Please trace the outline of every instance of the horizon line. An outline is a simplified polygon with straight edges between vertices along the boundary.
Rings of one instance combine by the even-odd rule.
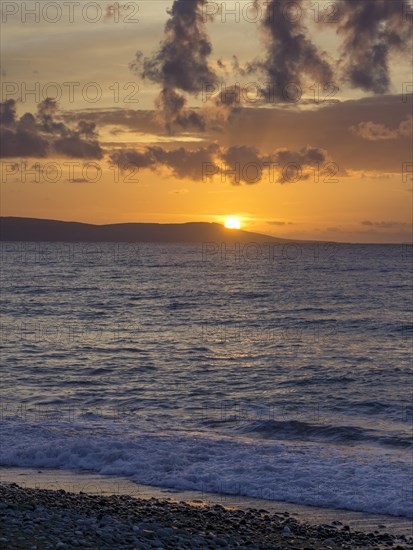
[[[226,228],[224,224],[214,221],[209,222],[205,221],[171,222],[140,222],[134,221],[102,223],[96,223],[73,220],[63,220],[48,218],[38,218],[22,216],[10,216],[0,215],[0,220],[5,219],[12,219],[29,220],[61,223],[74,224],[79,224],[100,227],[122,225],[153,225],[164,226],[169,225],[180,226],[192,224],[205,225],[216,225],[231,233],[241,232],[254,234],[267,237],[271,239],[278,239],[293,242],[298,242],[306,244],[317,243],[328,243],[342,245],[370,245],[401,246],[399,245],[413,246],[413,236],[411,241],[389,242],[368,242],[346,241],[340,241],[313,239],[296,239],[288,237],[279,237],[275,235],[269,235],[265,233],[243,229],[232,229]],[[0,234],[0,241],[5,242],[9,241],[3,240]],[[13,242],[24,242],[23,240]]]

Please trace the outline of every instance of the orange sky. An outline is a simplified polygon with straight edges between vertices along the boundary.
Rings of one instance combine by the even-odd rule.
[[[58,91],[59,109],[53,113],[54,121],[72,129],[83,119],[96,124],[95,133],[78,139],[99,143],[101,157],[73,152],[73,141],[60,148],[54,142],[46,156],[10,154],[1,160],[1,215],[20,216],[101,223],[156,221],[160,222],[223,221],[227,215],[239,216],[244,229],[291,238],[362,242],[409,242],[412,237],[412,140],[411,125],[412,97],[410,55],[395,53],[390,64],[388,89],[383,94],[350,86],[343,77],[335,73],[334,88],[321,86],[320,103],[314,103],[314,81],[304,77],[303,96],[296,102],[261,104],[246,96],[230,112],[215,103],[220,93],[206,94],[179,91],[187,98],[187,107],[205,116],[209,123],[203,131],[191,126],[168,130],[155,103],[162,84],[142,78],[128,68],[138,50],[151,57],[163,39],[169,1],[137,2],[136,21],[126,23],[124,13],[117,24],[108,15],[95,23],[86,21],[75,11],[73,24],[63,12],[60,22],[47,22],[41,12],[39,21],[22,22],[22,13],[9,16],[3,25],[1,69],[2,79],[2,100],[15,99],[18,119],[26,112],[35,113],[39,102]],[[238,74],[231,63],[234,54],[243,67],[263,53],[258,23],[219,18],[205,25],[213,50],[207,62],[225,89],[237,83],[263,87],[263,76]],[[340,37],[333,26],[315,24],[306,1],[303,21],[312,40],[335,64],[340,54]],[[229,161],[236,158],[240,172],[250,165],[249,153],[260,158],[260,177],[258,183],[235,182],[227,172],[236,167]],[[138,151],[148,163],[132,173],[117,171],[114,152]],[[220,169],[208,179],[204,152],[209,146],[217,147],[210,156]],[[283,178],[283,169],[298,159],[303,163],[301,178],[291,171]],[[308,158],[308,147],[319,150],[322,157],[317,169]],[[271,174],[263,164],[270,158],[278,163]],[[329,92],[336,103],[323,101]],[[95,102],[91,100],[96,90],[102,94]],[[181,147],[183,154],[169,155]],[[36,135],[45,137],[43,126]],[[154,166],[148,158],[157,158]]]

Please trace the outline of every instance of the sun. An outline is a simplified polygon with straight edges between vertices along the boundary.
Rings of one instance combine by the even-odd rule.
[[[235,217],[227,217],[225,221],[225,228],[232,229],[240,229],[241,225],[239,218]]]

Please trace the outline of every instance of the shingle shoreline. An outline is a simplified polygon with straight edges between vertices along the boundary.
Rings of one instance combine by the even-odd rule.
[[[0,487],[0,510],[1,522],[0,547],[7,549],[26,549],[35,550],[80,548],[99,549],[143,549],[183,549],[281,549],[318,550],[390,548],[397,550],[413,549],[413,538],[377,532],[369,533],[353,531],[347,526],[336,520],[332,524],[312,525],[297,520],[286,512],[274,514],[262,509],[236,510],[224,508],[220,505],[196,506],[181,502],[174,502],[153,498],[146,500],[123,495],[99,496],[41,489],[22,488],[13,483],[9,484],[3,483]]]

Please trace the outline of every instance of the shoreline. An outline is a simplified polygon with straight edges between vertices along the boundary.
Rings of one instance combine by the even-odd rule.
[[[329,524],[313,525],[299,521],[288,513],[274,514],[265,509],[254,508],[247,510],[225,508],[220,505],[193,505],[182,502],[152,498],[144,500],[123,495],[101,496],[55,490],[22,488],[13,483],[0,482],[0,513],[3,525],[0,540],[2,547],[12,550],[16,549],[44,550],[82,548],[109,550],[117,548],[124,550],[218,550],[223,548],[242,550],[326,550],[383,549],[407,550],[413,547],[413,538],[393,535],[377,531],[368,533],[353,530],[348,526],[337,520]]]
[[[5,486],[11,483],[17,484],[23,490],[34,490],[40,493],[44,490],[58,494],[72,494],[82,497],[90,496],[94,498],[115,499],[131,498],[146,502],[152,499],[164,502],[170,507],[183,502],[191,508],[199,509],[205,506],[210,507],[218,506],[226,511],[245,512],[252,509],[265,509],[269,514],[293,518],[301,524],[305,524],[316,528],[323,525],[332,525],[334,521],[346,526],[352,531],[380,535],[387,533],[395,537],[403,536],[413,538],[413,527],[410,518],[372,514],[338,509],[321,508],[253,498],[192,491],[180,491],[172,489],[136,484],[126,478],[100,475],[90,472],[77,472],[62,470],[18,468],[10,467],[0,467],[0,485]]]

